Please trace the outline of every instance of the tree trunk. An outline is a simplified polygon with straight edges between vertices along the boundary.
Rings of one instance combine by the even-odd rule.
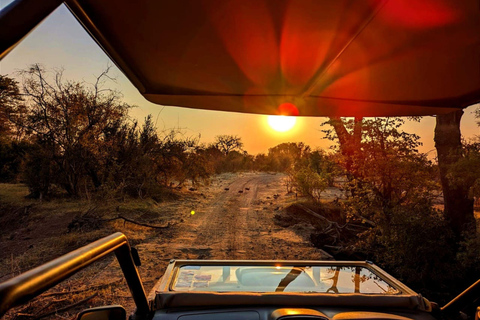
[[[435,137],[434,138],[438,156],[438,161],[440,176],[444,197],[444,214],[446,218],[450,223],[456,235],[459,237],[469,223],[474,221],[473,206],[473,199],[469,199],[468,194],[468,186],[459,185],[452,182],[448,175],[451,166],[459,161],[462,157],[462,148],[460,128],[460,121],[463,114],[462,109],[448,114],[438,115],[436,119]]]
[[[353,132],[349,133],[342,119],[338,117],[330,117],[329,123],[334,129],[339,140],[340,150],[345,159],[345,169],[347,173],[346,177],[350,183],[354,180],[355,186],[350,188],[351,196],[355,196],[356,190],[361,189],[361,181],[359,180],[360,174],[358,171],[360,164],[359,162],[364,160],[361,154],[362,128],[363,122],[363,117],[355,117]]]
[[[341,153],[346,157],[346,161],[345,168],[347,172],[352,174],[355,176],[357,173],[355,166],[355,158],[359,158],[360,153],[361,149],[362,127],[363,118],[357,116],[354,121],[354,128],[353,133],[349,133],[346,128],[344,123],[341,118],[337,117],[330,117],[329,123],[334,129],[337,136],[339,140],[340,148]]]

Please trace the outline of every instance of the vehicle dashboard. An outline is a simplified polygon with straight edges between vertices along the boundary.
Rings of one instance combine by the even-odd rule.
[[[312,307],[306,308],[287,308],[275,306],[269,307],[260,307],[252,308],[246,307],[242,308],[206,309],[190,309],[162,310],[156,311],[153,319],[162,320],[223,320],[227,319],[242,320],[335,320],[347,320],[360,319],[365,320],[369,319],[374,320],[380,319],[389,320],[430,320],[435,319],[428,313],[423,311],[379,309],[374,311],[365,309],[337,308],[316,308]]]

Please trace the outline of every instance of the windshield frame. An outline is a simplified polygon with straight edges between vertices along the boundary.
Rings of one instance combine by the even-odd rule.
[[[178,292],[174,288],[177,279],[181,268],[186,266],[191,267],[213,266],[238,267],[258,267],[262,266],[271,267],[289,267],[293,268],[310,267],[363,267],[398,291],[395,295],[418,295],[417,293],[402,283],[374,264],[368,261],[309,261],[281,260],[277,261],[273,260],[171,260],[169,265],[157,288],[157,291],[172,292]],[[316,294],[322,294],[317,292]]]

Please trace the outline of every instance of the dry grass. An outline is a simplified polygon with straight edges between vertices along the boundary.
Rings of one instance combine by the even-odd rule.
[[[152,200],[130,200],[126,203],[113,200],[93,202],[81,199],[62,198],[49,201],[40,201],[26,198],[29,192],[25,185],[17,184],[0,184],[0,223],[2,230],[0,237],[0,281],[4,281],[23,272],[117,231],[125,232],[131,244],[141,243],[155,234],[154,230],[119,220],[107,221],[121,214],[135,220],[162,224],[164,219],[160,216],[157,203]],[[87,298],[91,298],[80,306],[62,312],[61,317],[68,319],[74,317],[77,312],[89,305],[122,304],[129,306],[131,298],[120,269],[112,254],[65,281],[23,306],[12,309],[4,319],[31,319],[44,314],[46,319],[59,317],[53,312]],[[94,223],[82,225],[80,229],[72,228],[72,222],[81,220],[85,215],[92,215]]]
[[[24,205],[28,205],[36,202],[35,200],[27,199],[25,198],[29,193],[28,189],[25,185],[21,184],[14,184],[0,183],[0,202],[7,204]]]

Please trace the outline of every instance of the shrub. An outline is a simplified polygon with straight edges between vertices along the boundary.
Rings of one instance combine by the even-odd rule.
[[[294,183],[297,190],[300,194],[310,197],[314,201],[320,202],[321,194],[328,186],[328,179],[324,176],[314,171],[310,167],[306,167],[301,169],[293,174],[294,178]]]

